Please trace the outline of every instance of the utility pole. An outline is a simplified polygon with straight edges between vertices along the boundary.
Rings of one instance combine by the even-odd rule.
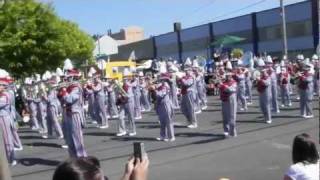
[[[288,54],[287,36],[286,25],[285,7],[284,6],[283,0],[280,0],[280,6],[281,10],[280,14],[282,17],[282,28],[283,44],[283,52],[286,57]]]

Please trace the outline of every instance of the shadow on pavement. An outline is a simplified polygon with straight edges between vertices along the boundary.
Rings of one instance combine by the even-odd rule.
[[[176,133],[175,136],[180,137],[220,137],[220,136],[224,137],[224,135],[220,134],[207,133],[191,132],[187,132],[185,133]]]
[[[20,139],[44,139],[40,136],[20,136]]]
[[[160,126],[159,124],[157,125],[138,125],[139,128],[149,129],[153,129],[158,128],[159,130]]]
[[[84,135],[93,136],[114,136],[117,134],[115,133],[101,132],[88,132],[84,133]]]
[[[42,147],[48,147],[57,148],[61,149],[61,145],[54,143],[39,142],[36,142],[32,143],[27,143],[23,145],[29,146]]]
[[[24,129],[25,130],[18,130],[18,133],[36,133],[37,131],[32,130],[28,130]]]
[[[238,111],[237,114],[261,114],[261,112],[250,112],[242,111]]]
[[[179,124],[174,124],[174,128],[179,129],[187,129],[187,125]],[[160,127],[159,126],[159,128],[160,128]]]
[[[265,124],[265,121],[263,120],[259,120],[264,117],[261,117],[263,116],[259,117],[256,119],[256,118],[253,120],[237,120],[236,123],[260,123]],[[214,122],[217,124],[221,124],[224,122],[220,120],[221,121]]]
[[[23,158],[19,160],[19,164],[20,163],[25,166],[43,165],[50,166],[56,166],[60,164],[60,161],[52,160],[43,159],[39,158]]]
[[[201,110],[204,112],[218,112],[222,110],[220,109],[209,109],[205,110]]]
[[[260,123],[265,124],[265,121],[261,120],[250,120],[252,121],[248,120],[237,120],[236,123]]]
[[[300,118],[299,115],[292,115],[294,116],[286,115],[275,115],[271,117],[275,119],[280,118]]]
[[[113,140],[128,141],[157,141],[156,138],[152,137],[116,137],[111,139]]]
[[[192,143],[193,144],[202,144],[211,143],[216,141],[225,140],[226,139],[224,135],[217,135],[213,138],[207,139],[206,140],[202,140]]]
[[[153,122],[149,122],[143,121],[144,122],[140,121],[136,121],[135,124],[137,125],[141,124],[142,125],[147,125],[152,124],[150,125],[156,124],[160,124],[158,122],[154,122],[153,120]]]

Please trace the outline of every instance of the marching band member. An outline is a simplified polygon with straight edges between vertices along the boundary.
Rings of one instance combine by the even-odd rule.
[[[108,100],[109,114],[110,114],[112,118],[118,118],[119,116],[118,107],[117,109],[116,100],[115,84],[115,80],[111,79],[109,81],[109,85],[107,86]]]
[[[293,64],[293,74],[296,78],[297,76],[295,75],[298,75],[300,71],[301,72],[302,72],[304,67],[303,63],[305,59],[303,54],[298,54],[296,58],[296,63]],[[300,95],[298,92],[296,99],[299,100],[300,100]],[[299,87],[297,87],[297,91],[299,91]]]
[[[281,69],[281,73],[279,75],[279,83],[281,95],[281,100],[282,104],[281,107],[288,106],[292,106],[290,94],[289,89],[290,78],[290,74],[287,71],[286,67],[282,67]]]
[[[31,124],[32,130],[39,130],[40,128],[37,117],[37,107],[35,99],[35,89],[34,91],[36,84],[35,86],[35,81],[33,81],[30,77],[30,85],[28,90],[26,99],[27,101],[30,113]]]
[[[220,94],[220,98],[222,102],[222,113],[223,125],[224,133],[225,137],[232,136],[237,136],[236,127],[235,128],[236,124],[237,104],[237,94],[236,96],[237,88],[237,82],[232,78],[232,74],[233,73],[230,72],[226,73],[223,82],[220,82],[219,86]]]
[[[248,68],[246,68],[244,69],[245,79],[245,95],[247,98],[247,105],[251,105],[252,103],[252,85],[253,87],[252,78],[252,74]]]
[[[43,89],[43,83],[42,85],[41,79],[39,74],[36,74],[36,81],[37,85],[35,86],[36,96],[35,101],[37,108],[37,117],[40,127],[40,133],[42,134],[46,134],[47,132],[47,128],[46,113],[46,109],[47,105],[45,101],[45,98],[44,93],[42,87]]]
[[[202,108],[203,110],[207,109],[207,101],[208,103],[207,94],[206,84],[205,77],[205,72],[204,68],[201,68],[200,71],[201,75],[202,87],[202,94],[204,101],[203,99],[204,103],[204,106]]]
[[[151,74],[147,74],[149,75],[146,75],[145,81],[147,85],[148,95],[148,99],[150,103],[152,109],[152,104],[154,104],[155,98],[154,99],[155,95],[155,90],[153,86],[154,86],[153,82],[153,78]]]
[[[195,81],[192,75],[192,68],[187,66],[186,65],[184,69],[186,74],[183,78],[182,77],[179,81],[179,82],[181,86],[181,95],[182,93],[181,101],[181,110],[185,117],[186,117],[189,124],[187,127],[190,128],[197,128],[197,122],[195,110],[195,105],[194,98],[195,100],[194,93],[194,87]]]
[[[140,100],[141,104],[141,108],[142,112],[148,111],[147,112],[151,111],[151,107],[148,97],[148,91],[146,82],[144,76],[143,72],[139,72],[139,87],[141,96]]]
[[[16,118],[17,111],[16,113],[15,102],[16,95],[14,89],[14,83],[13,85],[14,80],[7,74],[7,79],[10,87],[10,84],[12,87],[7,90],[9,97],[10,106],[11,124],[11,131],[14,142],[14,150],[17,151],[22,151],[23,149],[23,147],[20,138],[18,134],[18,128],[16,122],[17,116]]]
[[[314,77],[314,94],[319,96],[320,94],[320,64],[318,55],[314,54],[312,57],[312,59],[314,67],[314,72],[315,70]]]
[[[48,90],[47,103],[48,104],[47,111],[48,117],[47,115],[48,131],[48,136],[51,137],[53,136],[53,130],[55,131],[58,138],[61,139],[63,138],[63,134],[61,126],[58,120],[59,108],[60,104],[61,105],[58,98],[58,93],[56,89],[55,88],[58,84],[57,78],[56,75],[53,75],[49,80],[48,82],[52,88]]]
[[[127,134],[127,132],[129,136],[135,136],[136,134],[136,129],[134,115],[134,96],[133,87],[136,86],[136,81],[131,81],[131,79],[129,79],[130,74],[129,70],[125,67],[123,74],[123,85],[122,89],[119,90],[119,96],[117,104],[120,106],[119,113],[119,118],[118,131],[117,136],[123,136]],[[128,119],[126,123],[124,119],[127,115]],[[123,90],[124,92],[121,91]]]
[[[36,106],[34,100],[34,98],[33,93],[34,95],[33,88],[34,87],[33,85],[32,78],[28,78],[30,77],[26,78],[25,77],[23,93],[23,97],[26,103],[27,111],[29,112],[30,116],[30,128],[33,130],[38,130],[39,128],[39,126],[36,115],[37,115]]]
[[[196,96],[201,110],[203,110],[207,109],[206,100],[206,95],[205,84],[204,80],[203,75],[200,71],[199,66],[197,60],[194,64],[195,72],[194,70],[195,74],[196,92]]]
[[[268,124],[272,123],[271,110],[271,101],[272,97],[271,92],[271,79],[268,72],[268,69],[263,69],[261,73],[261,77],[259,78],[258,79],[257,86],[257,90],[259,93],[259,102],[261,110],[263,114],[265,120]]]
[[[308,71],[310,71],[311,66],[309,63],[305,63],[303,67],[303,71],[302,73],[298,73],[298,84],[300,99],[300,112],[302,117],[305,118],[313,118],[312,102],[313,98],[313,85],[312,83],[313,79],[312,74]]]
[[[64,131],[64,135],[66,142],[68,146],[68,150],[71,157],[86,157],[87,154],[84,148],[82,129],[82,101],[81,103],[82,95],[82,90],[79,83],[75,80],[80,77],[80,73],[75,69],[67,70],[67,79],[71,84],[67,88],[63,87],[59,92],[59,96],[62,98],[62,102],[65,107]]]
[[[234,75],[234,79],[236,80],[237,84],[237,100],[240,101],[241,105],[241,106],[240,110],[242,111],[247,110],[247,104],[245,94],[246,90],[245,79],[244,68],[242,68],[243,63],[241,59],[239,59],[238,62],[238,66]]]
[[[11,128],[10,101],[10,97],[9,93],[5,90],[8,85],[8,81],[6,77],[5,78],[6,71],[0,69],[0,127],[2,130],[2,135],[5,147],[6,155],[9,163],[13,166],[17,164],[16,160],[15,159],[14,144],[14,140],[11,132]]]
[[[272,112],[279,113],[280,111],[277,99],[278,97],[278,89],[277,82],[278,82],[276,73],[273,67],[273,61],[271,57],[272,56],[267,56],[266,63],[268,71],[267,71],[269,76],[271,79],[271,93],[272,99],[271,103],[272,107]]]
[[[295,77],[294,66],[292,62],[287,62],[287,72],[289,73],[290,77]],[[290,95],[293,94],[294,84],[294,78],[290,78],[289,89],[289,91]]]
[[[103,76],[101,79],[101,83],[103,88],[103,90],[105,97],[104,102],[106,114],[107,119],[111,118],[111,116],[109,112],[109,97],[108,90],[109,82],[108,80],[110,76],[109,74],[106,74],[104,78]]]
[[[163,141],[175,141],[174,128],[173,120],[172,119],[174,112],[174,110],[171,102],[169,96],[170,88],[168,83],[163,80],[169,81],[170,77],[166,76],[159,77],[165,79],[159,79],[162,80],[159,85],[156,89],[156,112],[159,118],[160,124],[160,137],[156,140]]]
[[[200,99],[198,96],[198,90],[196,78],[197,68],[195,67],[198,67],[198,63],[196,59],[195,60],[195,56],[194,59],[192,61],[192,76],[194,80],[194,82],[192,86],[193,86],[194,100],[194,104],[195,112],[196,114],[200,114],[202,112],[201,108],[201,104]]]
[[[86,84],[84,86],[84,90],[85,96],[88,102],[88,114],[91,119],[93,124],[98,124],[97,119],[97,117],[95,111],[95,97],[93,89],[93,84],[89,79]]]
[[[91,79],[88,79],[86,84],[84,86],[84,90],[85,96],[88,102],[88,114],[91,119],[93,124],[97,124],[97,117],[95,113],[95,97],[93,89],[93,84],[91,80],[93,76],[97,71],[92,67],[89,69],[88,76]]]
[[[106,100],[106,96],[104,88],[102,83],[98,76],[94,77],[94,82],[92,87],[94,94],[95,99],[94,100],[95,104],[94,109],[95,107],[95,113],[97,120],[100,129],[104,129],[109,127],[108,119],[107,115]]]
[[[178,92],[177,81],[175,73],[177,70],[174,64],[170,64],[168,68],[168,72],[170,73],[171,78],[169,79],[169,83],[170,89],[169,96],[172,103],[174,109],[178,109],[180,108],[178,96]]]
[[[135,71],[134,74],[132,81],[134,83],[131,83],[135,85],[133,86],[134,100],[134,116],[135,120],[139,120],[142,119],[141,108],[141,104],[140,100],[141,96],[141,92],[139,86],[140,82],[139,84],[139,77],[136,76]]]

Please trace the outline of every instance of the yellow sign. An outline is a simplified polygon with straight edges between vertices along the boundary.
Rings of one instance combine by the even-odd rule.
[[[118,60],[116,61],[108,62],[106,63],[106,67],[105,71],[106,73],[106,77],[110,76],[109,77],[109,78],[118,79],[120,81],[122,80],[123,76],[123,72],[125,68],[129,69],[129,70],[136,67],[136,63],[129,60],[124,61],[122,60]]]

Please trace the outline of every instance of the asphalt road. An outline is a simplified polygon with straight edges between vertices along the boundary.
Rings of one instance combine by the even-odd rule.
[[[292,108],[282,108],[280,113],[273,115],[273,124],[265,124],[262,119],[256,96],[254,103],[250,106],[248,112],[238,112],[237,123],[238,137],[234,138],[224,139],[223,134],[220,102],[218,97],[209,97],[208,109],[197,116],[199,127],[195,129],[189,129],[184,126],[186,121],[181,113],[177,112],[174,118],[177,124],[175,128],[176,142],[159,142],[154,139],[159,136],[159,125],[157,121],[157,117],[154,112],[143,114],[143,119],[137,121],[137,137],[115,137],[117,120],[111,120],[111,128],[102,130],[91,126],[84,130],[85,146],[88,154],[100,158],[104,173],[112,180],[120,179],[123,172],[126,161],[132,153],[132,142],[137,141],[143,141],[151,161],[149,179],[154,180],[172,179],[177,180],[217,180],[221,178],[227,178],[233,180],[240,180],[281,179],[285,171],[291,163],[291,147],[294,136],[303,132],[310,133],[319,143],[319,102],[317,96],[314,102],[315,119],[300,119],[299,114],[298,103],[295,99]],[[67,150],[60,148],[64,141],[51,139],[47,140],[42,139],[40,135],[27,128],[20,128],[19,133],[24,145],[24,150],[17,153],[20,163],[11,169],[14,180],[50,180],[56,166],[68,157]]]

